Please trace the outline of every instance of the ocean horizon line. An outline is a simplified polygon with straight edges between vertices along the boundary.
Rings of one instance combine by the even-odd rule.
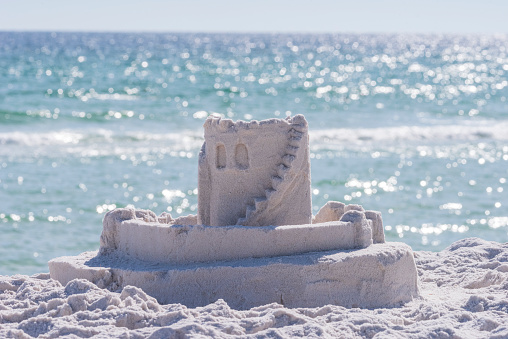
[[[228,35],[292,35],[361,35],[384,36],[424,36],[428,37],[457,36],[507,36],[508,32],[421,32],[417,31],[413,32],[405,32],[385,31],[381,32],[361,31],[288,31],[266,30],[254,31],[248,30],[232,31],[210,30],[212,31],[188,30],[169,30],[165,31],[159,30],[76,30],[72,29],[68,30],[63,29],[53,30],[44,29],[40,30],[34,29],[19,30],[15,29],[0,29],[0,33],[47,33],[70,34],[74,33],[95,34],[180,34],[184,35],[189,34],[208,34],[213,35],[217,34]]]

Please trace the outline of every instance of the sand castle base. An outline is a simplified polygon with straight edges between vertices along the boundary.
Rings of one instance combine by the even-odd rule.
[[[315,307],[330,304],[352,307],[372,308],[379,307],[396,306],[409,301],[418,296],[417,275],[411,247],[401,243],[373,244],[365,249],[346,251],[329,251],[267,258],[245,259],[232,261],[173,266],[169,265],[149,265],[145,262],[120,258],[114,255],[98,255],[98,252],[85,252],[78,256],[56,258],[49,263],[51,277],[65,284],[72,279],[79,278],[87,279],[100,287],[115,290],[131,285],[140,287],[147,293],[157,299],[159,303],[180,303],[190,307],[204,306],[223,298],[231,308],[246,309],[274,302],[280,303],[288,307]]]

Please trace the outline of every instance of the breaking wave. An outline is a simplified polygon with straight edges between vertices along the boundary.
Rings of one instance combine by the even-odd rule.
[[[407,126],[376,128],[340,129],[330,129],[310,131],[310,142],[337,144],[380,142],[387,143],[408,141],[406,142],[438,142],[488,140],[508,140],[508,122],[488,123],[485,122],[474,125],[448,125],[426,126]]]
[[[434,143],[456,141],[498,140],[508,140],[508,122],[500,122],[493,124],[485,122],[474,125],[405,126],[378,128],[358,128],[352,129],[348,128],[315,130],[310,130],[310,145],[339,145],[380,143],[387,144],[405,142]],[[90,131],[65,129],[57,131],[33,133],[27,132],[12,132],[0,133],[0,145],[20,146],[43,148],[53,146],[71,147],[75,146],[88,147],[106,146],[137,147],[168,147],[173,149],[198,150],[203,142],[202,131],[186,130],[180,132],[156,133],[150,133],[138,131],[117,132],[107,129],[102,129]]]

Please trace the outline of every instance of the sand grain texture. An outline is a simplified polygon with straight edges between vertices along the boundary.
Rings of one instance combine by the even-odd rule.
[[[177,304],[162,305],[138,288],[129,286],[117,292],[110,292],[83,280],[74,280],[63,286],[45,274],[31,276],[0,276],[0,337],[27,338],[31,337],[52,338],[67,336],[77,337],[170,338],[182,335],[225,337],[257,337],[261,336],[282,337],[299,337],[432,338],[476,338],[481,337],[508,338],[508,244],[485,241],[477,238],[470,238],[456,242],[442,252],[415,252],[422,297],[400,307],[379,309],[347,309],[343,307],[329,305],[316,308],[302,308],[290,309],[278,304],[271,304],[242,311],[231,309],[224,301],[220,300],[204,307],[190,308]]]

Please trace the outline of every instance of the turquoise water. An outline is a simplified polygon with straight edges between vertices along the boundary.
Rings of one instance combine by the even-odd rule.
[[[0,32],[0,274],[47,272],[47,260],[98,248],[104,213],[116,207],[133,206],[161,213],[167,210],[175,216],[196,213],[197,196],[197,154],[202,142],[202,125],[207,114],[216,113],[235,119],[263,119],[304,113],[309,123],[312,165],[313,208],[317,211],[328,199],[362,204],[365,208],[382,211],[387,240],[408,242],[415,250],[439,250],[458,239],[474,236],[504,242],[508,241],[508,36],[462,35],[309,35],[16,33]]]

